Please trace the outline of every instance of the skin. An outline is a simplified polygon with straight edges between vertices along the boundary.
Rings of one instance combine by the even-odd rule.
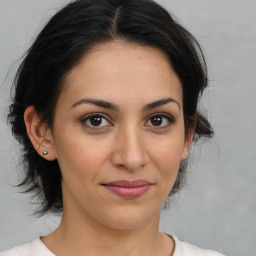
[[[178,172],[180,161],[187,159],[192,133],[185,135],[184,124],[181,82],[171,66],[165,54],[159,50],[151,47],[137,45],[116,40],[112,42],[94,46],[68,74],[64,82],[63,88],[57,103],[53,129],[52,130],[39,120],[33,106],[27,109],[24,116],[28,134],[35,148],[41,156],[50,161],[57,158],[63,177],[62,183],[63,197],[63,217],[60,225],[55,232],[41,238],[44,243],[54,254],[63,256],[68,255],[134,255],[172,255],[175,247],[173,240],[165,234],[159,232],[159,222],[161,205],[168,195],[174,184]],[[148,181],[152,184],[147,192],[136,198],[123,198],[106,189],[102,184],[118,180],[136,180],[141,179]],[[86,103],[84,99],[103,100],[115,105],[116,110],[98,106],[93,103]],[[99,126],[94,126],[88,114],[96,113],[102,116]],[[166,98],[170,101],[150,109],[144,109],[146,105]],[[155,123],[152,117],[158,114],[162,124]],[[49,151],[48,155],[42,156],[44,150]]]

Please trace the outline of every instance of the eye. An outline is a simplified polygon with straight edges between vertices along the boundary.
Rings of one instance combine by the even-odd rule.
[[[159,113],[155,115],[150,117],[150,119],[146,122],[147,126],[151,126],[159,128],[163,128],[167,127],[175,122],[174,118],[171,117],[171,116],[164,114]]]
[[[94,113],[94,114],[87,115],[82,118],[81,123],[85,126],[92,129],[98,129],[106,127],[111,126],[110,122],[101,114]]]

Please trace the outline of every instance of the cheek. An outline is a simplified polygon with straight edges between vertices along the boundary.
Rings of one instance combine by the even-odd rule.
[[[82,175],[86,174],[87,175],[94,174],[104,162],[107,156],[107,145],[108,143],[103,140],[99,140],[91,139],[86,136],[75,136],[77,135],[72,136],[61,136],[57,139],[57,143],[56,148],[58,161],[62,172],[69,172],[67,173],[73,172],[74,176],[78,175]]]
[[[155,143],[154,148],[152,152],[152,158],[155,165],[161,176],[168,177],[168,178],[172,177],[176,178],[180,164],[181,161],[184,144],[184,140],[182,136],[175,136],[171,138],[166,138],[162,141],[158,143]]]

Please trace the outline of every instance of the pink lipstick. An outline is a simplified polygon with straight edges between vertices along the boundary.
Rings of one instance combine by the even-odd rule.
[[[104,184],[104,187],[114,193],[124,198],[136,198],[140,196],[146,192],[150,187],[152,185],[150,182],[143,180],[136,180],[132,181],[124,180],[118,180],[120,181],[109,182],[111,183]]]

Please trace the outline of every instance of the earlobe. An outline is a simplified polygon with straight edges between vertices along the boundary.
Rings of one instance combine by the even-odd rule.
[[[185,149],[183,150],[182,159],[180,160],[184,161],[188,159],[189,157],[189,150]]]
[[[47,124],[41,121],[34,107],[35,106],[30,106],[25,110],[24,115],[24,119],[28,136],[35,149],[38,153],[38,154],[44,158],[49,161],[55,160],[56,158],[56,153],[55,153],[53,141],[51,132]]]
[[[186,136],[185,141],[185,142],[182,154],[182,159],[180,160],[184,161],[188,159],[189,157],[189,150],[193,139],[194,133],[194,128],[191,128]]]

